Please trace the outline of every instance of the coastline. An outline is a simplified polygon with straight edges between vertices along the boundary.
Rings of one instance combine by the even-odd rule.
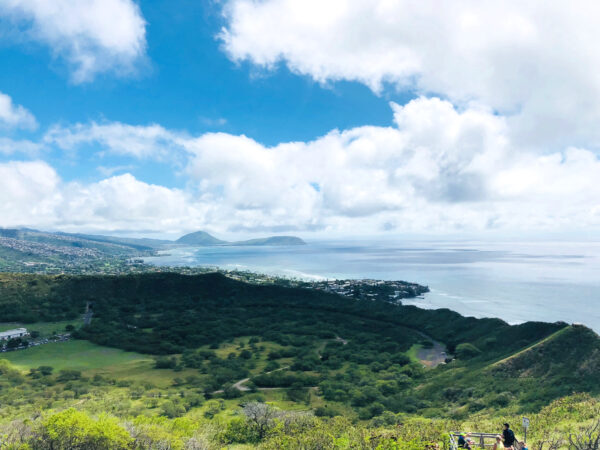
[[[515,325],[530,320],[550,322],[561,320],[571,323],[582,323],[600,332],[600,311],[597,293],[600,288],[600,282],[594,274],[600,269],[600,246],[585,247],[550,243],[548,249],[539,243],[517,247],[514,242],[503,246],[497,242],[486,246],[480,243],[469,246],[464,242],[459,246],[454,242],[434,243],[415,242],[399,245],[367,243],[312,242],[300,248],[271,247],[267,248],[223,248],[205,247],[172,249],[158,257],[144,258],[147,263],[164,267],[182,265],[248,271],[286,278],[313,281],[332,279],[354,279],[367,278],[387,280],[406,280],[431,287],[431,291],[422,299],[404,300],[409,304],[425,309],[450,309],[466,316],[481,318],[498,317]]]

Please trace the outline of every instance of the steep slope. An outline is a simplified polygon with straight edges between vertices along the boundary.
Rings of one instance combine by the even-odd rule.
[[[567,384],[574,388],[585,390],[600,385],[600,337],[593,331],[581,325],[572,325],[565,328],[536,344],[520,352],[493,365],[491,371],[496,376],[515,378],[534,378],[542,384],[552,384],[556,382]]]

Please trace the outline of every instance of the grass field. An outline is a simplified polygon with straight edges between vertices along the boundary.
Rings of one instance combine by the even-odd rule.
[[[158,387],[170,386],[174,378],[197,374],[197,370],[187,369],[177,372],[168,369],[154,370],[154,360],[152,356],[100,346],[87,341],[77,340],[63,342],[51,343],[18,351],[0,354],[0,359],[6,359],[19,369],[24,371],[41,366],[52,366],[55,370],[70,369],[79,370],[89,377],[99,373],[119,380],[146,381],[154,384]]]
[[[83,371],[139,361],[152,361],[149,357],[140,354],[99,346],[86,341],[73,340],[65,342],[51,343],[19,351],[4,353],[1,358],[6,359],[19,368],[24,370],[44,365],[53,367],[57,370],[64,369],[74,369]]]

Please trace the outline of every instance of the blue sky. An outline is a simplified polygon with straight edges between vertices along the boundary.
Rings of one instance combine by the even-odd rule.
[[[381,1],[241,0],[204,1],[60,0],[51,3],[28,0],[17,0],[0,6],[0,181],[0,226],[28,226],[53,229],[170,235],[201,228],[231,236],[271,232],[334,235],[396,235],[408,233],[452,234],[597,231],[600,220],[597,188],[600,104],[600,83],[593,74],[600,65],[595,46],[597,6],[584,1],[580,12],[566,17],[556,5],[536,2],[526,7],[511,1],[501,6],[461,0],[452,9]],[[563,42],[563,35],[571,34],[577,52]]]
[[[46,46],[33,43],[23,46],[0,46],[0,60],[5,70],[0,72],[0,84],[6,93],[33,112],[41,126],[40,133],[50,124],[107,120],[139,125],[158,123],[168,128],[185,130],[192,134],[218,130],[236,134],[245,134],[271,146],[286,141],[315,139],[334,128],[344,129],[366,124],[389,125],[393,120],[387,101],[392,100],[403,103],[415,95],[391,89],[383,95],[375,95],[368,87],[356,82],[319,84],[307,76],[294,75],[284,67],[269,71],[255,67],[248,63],[234,63],[224,54],[217,36],[224,23],[219,5],[208,2],[186,1],[153,1],[143,1],[142,11],[147,24],[147,61],[139,74],[129,78],[116,78],[110,74],[97,76],[92,82],[81,84],[70,83],[68,69],[48,51]]]
[[[66,124],[92,121],[115,121],[136,125],[158,123],[167,128],[184,131],[194,135],[215,131],[247,135],[267,145],[275,145],[279,142],[312,140],[336,128],[345,129],[367,124],[387,126],[392,123],[392,114],[387,102],[391,100],[403,103],[415,96],[410,91],[402,92],[392,89],[378,96],[364,85],[356,82],[319,83],[307,76],[293,74],[283,66],[273,70],[264,70],[245,62],[233,63],[222,50],[217,35],[225,23],[219,3],[185,1],[144,1],[142,11],[147,24],[147,56],[139,73],[127,78],[101,74],[91,82],[77,84],[70,81],[67,67],[42,44],[32,43],[22,46],[0,46],[0,63],[6,70],[0,71],[0,85],[5,93],[34,113],[40,126],[36,132],[16,133],[24,137],[41,136],[49,126],[58,123]],[[96,170],[98,166],[127,166],[128,162],[122,158],[90,158],[89,154],[77,156],[76,161],[65,161],[62,152],[49,153],[48,157],[65,181],[101,179],[102,174]],[[129,170],[144,181],[180,188],[186,181],[160,164],[145,163]]]

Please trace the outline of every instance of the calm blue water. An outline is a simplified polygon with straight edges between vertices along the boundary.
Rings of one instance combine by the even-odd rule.
[[[533,243],[434,242],[402,243],[355,243],[315,242],[300,247],[216,247],[182,248],[170,250],[166,256],[146,258],[147,262],[159,265],[186,266],[216,266],[227,269],[240,269],[300,278],[370,278],[411,281],[430,286],[431,292],[423,298],[404,302],[427,308],[450,308],[463,314],[478,317],[500,317],[511,323],[533,320],[579,322],[600,331],[600,243],[575,243],[571,242]]]

